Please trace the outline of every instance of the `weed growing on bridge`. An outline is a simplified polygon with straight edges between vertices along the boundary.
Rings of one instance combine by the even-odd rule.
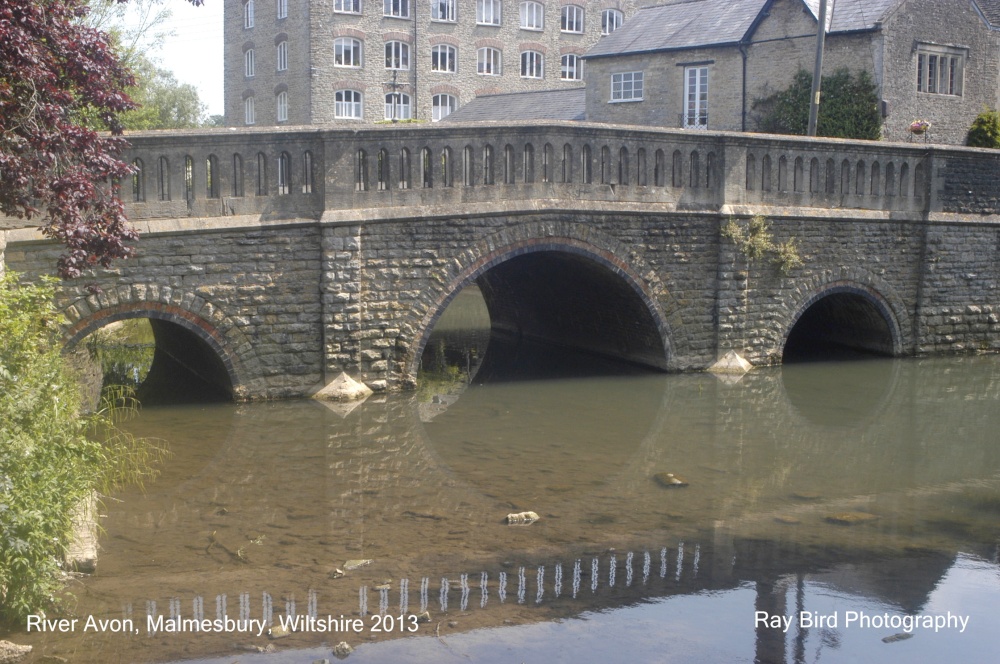
[[[62,353],[59,315],[53,303],[56,285],[53,279],[34,284],[22,284],[14,273],[0,274],[0,416],[0,546],[0,621],[15,621],[55,605],[63,585],[62,560],[72,534],[74,510],[97,492],[108,491],[150,478],[153,464],[164,455],[161,449],[121,431],[117,425],[127,412],[106,402],[97,413],[83,414],[77,379],[68,368]]]
[[[738,250],[750,264],[769,255],[772,263],[786,276],[794,269],[802,266],[803,262],[798,252],[797,240],[793,237],[784,242],[776,244],[770,231],[770,224],[764,215],[755,215],[743,225],[731,217],[721,231],[722,237],[732,241]]]

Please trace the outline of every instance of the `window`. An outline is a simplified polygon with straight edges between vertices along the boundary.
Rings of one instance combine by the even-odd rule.
[[[387,16],[403,18],[408,18],[410,13],[409,10],[409,0],[384,0],[384,15]]]
[[[499,49],[488,47],[478,49],[477,60],[478,71],[479,75],[498,76],[502,75],[502,55]]]
[[[133,201],[138,202],[145,201],[145,175],[142,160],[137,158],[132,163],[132,189]]]
[[[385,120],[407,120],[412,119],[412,111],[410,95],[403,93],[389,93],[385,95]]]
[[[233,160],[232,197],[244,197],[243,161],[241,155],[234,152]]]
[[[362,66],[362,41],[352,38],[336,38],[334,42],[335,58],[334,63],[335,67],[348,67],[357,68]]]
[[[456,97],[446,94],[437,94],[432,97],[432,121],[436,122],[447,116],[457,109],[458,103]]]
[[[361,0],[334,0],[334,12],[339,13],[346,13],[361,14]]]
[[[185,197],[186,202],[194,200],[194,164],[192,156],[185,156],[184,169]]]
[[[219,175],[218,158],[214,155],[209,155],[206,160],[206,196],[209,198],[220,198],[220,188]]]
[[[934,94],[962,96],[965,51],[961,49],[932,45],[920,44],[918,48],[917,63],[917,91]]]
[[[313,191],[313,160],[311,152],[307,151],[303,153],[302,191],[303,194],[311,194]]]
[[[613,9],[607,9],[602,12],[602,24],[601,35],[609,35],[622,25],[623,19],[623,14],[621,11]]]
[[[254,28],[254,0],[247,0],[244,4],[244,29]]]
[[[288,68],[288,56],[287,41],[280,41],[276,47],[277,53],[277,71],[286,71]]]
[[[520,26],[522,29],[535,30],[543,30],[544,26],[544,6],[540,3],[529,0],[520,3]]]
[[[452,22],[456,21],[456,8],[457,0],[431,0],[431,20]]]
[[[532,78],[539,79],[543,78],[544,72],[544,56],[540,53],[536,51],[525,51],[521,53],[521,78]]]
[[[432,71],[440,72],[455,73],[457,69],[457,49],[453,46],[440,44],[432,47]]]
[[[643,72],[612,73],[611,101],[641,101],[643,98]]]
[[[251,48],[246,51],[244,55],[245,59],[245,76],[249,78],[255,76],[255,60],[254,49]]]
[[[256,174],[257,178],[256,183],[256,196],[264,196],[268,195],[267,164],[267,159],[263,152],[259,152],[256,156],[257,169]]]
[[[254,97],[250,96],[244,100],[245,120],[245,124],[250,125],[255,124],[255,106]]]
[[[708,104],[707,99],[708,77],[708,67],[687,67],[685,71],[685,106],[684,127],[689,128],[695,128],[706,129],[708,122]]]
[[[561,22],[561,31],[569,33],[584,33],[584,8],[574,5],[566,5],[562,7]]]
[[[561,80],[582,80],[582,62],[579,56],[574,54],[567,54],[562,56],[561,61]]]
[[[385,44],[385,68],[389,70],[409,70],[410,66],[410,47],[408,43],[397,41],[390,41]]]
[[[290,175],[290,156],[287,152],[283,152],[278,156],[277,165],[278,195],[286,195],[289,193]]]
[[[354,119],[361,119],[363,116],[363,100],[361,92],[354,90],[338,90],[335,94],[335,118]]]
[[[288,4],[287,0],[276,0],[277,18],[279,19],[283,19],[287,17],[288,9]]]
[[[158,187],[157,185],[159,201],[167,201],[171,200],[170,191],[169,162],[166,156],[160,156],[158,160]]]
[[[276,118],[278,122],[284,122],[288,120],[288,95],[286,91],[281,91],[276,96]]]
[[[477,7],[476,20],[477,24],[488,25],[495,25],[499,26],[501,22],[501,0],[477,0]]]

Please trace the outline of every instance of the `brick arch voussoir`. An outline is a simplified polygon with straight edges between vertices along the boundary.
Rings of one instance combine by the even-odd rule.
[[[654,269],[650,268],[637,253],[621,242],[586,225],[569,221],[533,221],[505,227],[473,244],[454,257],[446,271],[436,275],[433,290],[421,297],[424,306],[416,308],[404,328],[409,339],[403,339],[408,348],[402,360],[404,374],[414,379],[420,355],[435,324],[452,299],[467,285],[494,266],[518,255],[543,250],[567,251],[596,260],[627,281],[646,305],[659,330],[669,364],[675,353],[675,332],[683,327],[678,304]]]
[[[190,331],[206,342],[217,354],[224,365],[232,382],[234,398],[242,400],[250,397],[254,391],[250,386],[261,374],[259,361],[251,343],[239,326],[215,304],[190,292],[163,286],[135,284],[118,286],[93,295],[76,299],[63,307],[65,322],[63,336],[66,347],[71,348],[91,333],[112,322],[135,318],[150,318],[172,322]]]
[[[776,351],[779,355],[786,344],[789,334],[805,311],[822,298],[837,293],[853,293],[865,298],[886,318],[893,340],[893,354],[899,356],[912,346],[910,317],[904,300],[891,284],[877,275],[861,267],[840,267],[836,269],[821,271],[802,281],[783,298],[780,304],[783,312],[779,345]]]

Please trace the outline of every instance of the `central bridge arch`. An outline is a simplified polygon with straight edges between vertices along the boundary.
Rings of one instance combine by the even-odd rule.
[[[558,234],[542,222],[508,229],[464,252],[459,258],[460,267],[426,300],[432,303],[416,327],[415,342],[406,356],[404,368],[407,375],[416,376],[419,360],[435,324],[450,302],[466,286],[475,282],[483,293],[491,318],[491,329],[522,338],[565,346],[664,371],[668,369],[672,355],[671,328],[664,313],[662,301],[671,299],[652,271],[646,271],[646,278],[639,276],[643,264],[621,244],[586,228],[586,241],[577,236],[578,229],[567,223]]]

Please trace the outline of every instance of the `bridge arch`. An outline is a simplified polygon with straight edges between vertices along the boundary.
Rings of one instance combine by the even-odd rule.
[[[251,385],[259,374],[258,363],[250,342],[232,319],[211,303],[191,293],[153,286],[132,285],[78,300],[63,309],[67,324],[63,334],[66,347],[71,348],[95,331],[111,323],[128,319],[144,318],[150,320],[159,351],[174,352],[183,345],[182,353],[203,366],[198,367],[200,376],[226,392],[235,400],[241,401],[260,391]],[[162,349],[164,342],[175,347],[170,350]]]
[[[859,351],[895,357],[903,354],[908,346],[906,311],[899,297],[888,283],[873,284],[874,278],[863,281],[847,278],[840,278],[821,283],[801,292],[783,330],[779,351],[783,359],[807,352],[809,344],[828,344]]]
[[[468,284],[484,280],[490,285],[490,272],[505,265],[536,267],[549,260],[551,265],[578,270],[592,283],[610,285],[629,300],[631,307],[623,318],[628,318],[629,313],[644,326],[637,334],[647,337],[647,348],[638,354],[621,353],[619,357],[664,370],[669,369],[673,354],[672,330],[680,324],[664,312],[679,310],[654,270],[648,269],[628,247],[582,224],[537,221],[507,228],[479,242],[457,256],[450,274],[442,276],[433,291],[421,298],[428,305],[414,326],[413,343],[403,359],[403,372],[410,380],[416,376],[420,358],[436,322],[453,298]],[[494,283],[498,289],[506,288],[509,293],[525,280],[510,279],[520,272],[508,268]],[[491,319],[503,307],[489,304],[490,296],[486,293]],[[560,271],[551,266],[546,274],[553,275]]]

